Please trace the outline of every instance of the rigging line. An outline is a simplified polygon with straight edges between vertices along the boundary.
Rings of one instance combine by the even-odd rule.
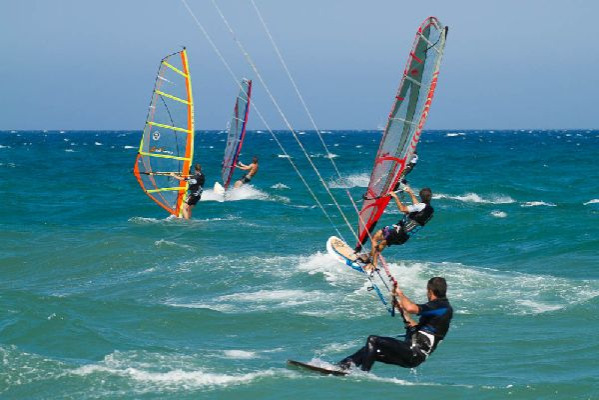
[[[350,230],[355,236],[357,235],[338,202],[330,190],[324,179],[315,165],[312,160],[295,131],[270,90],[249,54],[238,39],[228,21],[214,0],[211,1],[213,5],[231,34],[234,41],[246,59],[246,60],[258,78],[277,110],[300,147],[309,163],[317,175],[321,183],[333,201],[343,219]]]
[[[332,220],[330,216],[306,180],[301,173],[299,169],[293,161],[290,155],[286,151],[282,144],[265,119],[254,101],[254,107],[253,108],[260,119],[279,147],[285,157],[298,175],[312,197],[339,236],[343,239],[343,236]],[[194,20],[206,39],[225,67],[236,84],[242,89],[243,88],[239,80],[226,60],[204,27],[193,12],[185,0],[181,0],[184,5]]]
[[[291,73],[262,15],[254,0],[250,0],[250,1],[277,55],[279,60],[283,67],[299,99],[327,154],[330,155],[331,153],[323,138],[319,129],[296,83],[296,82]],[[350,192],[348,187],[344,189],[358,217],[360,223],[363,227],[367,225],[363,219],[359,209]],[[339,179],[342,179],[341,174],[336,163],[332,157],[329,158]],[[384,264],[387,275],[394,281],[395,280],[385,262]],[[371,243],[373,238],[371,230],[366,229],[366,231]],[[359,237],[352,228],[352,232],[356,240],[359,241]]]
[[[279,59],[300,101],[326,152],[329,155],[331,154],[313,117],[287,65],[262,15],[254,0],[250,0],[251,3]],[[360,216],[359,210],[350,193],[348,188],[345,188],[346,193],[352,204],[358,216]],[[334,159],[329,156],[331,162],[340,180],[341,178],[341,174]],[[355,235],[357,240],[359,238]]]

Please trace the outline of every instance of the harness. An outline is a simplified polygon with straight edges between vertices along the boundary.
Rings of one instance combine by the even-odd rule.
[[[393,226],[397,233],[401,233],[399,232],[402,231],[409,237],[413,236],[417,233],[432,219],[434,211],[433,207],[427,204],[423,210],[415,212],[410,213],[404,216],[402,220],[400,220],[398,224],[394,224]]]

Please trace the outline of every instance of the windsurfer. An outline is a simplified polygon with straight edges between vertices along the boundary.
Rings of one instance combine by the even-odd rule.
[[[441,277],[434,277],[427,282],[427,294],[428,302],[424,304],[414,304],[397,286],[393,293],[397,300],[396,307],[402,312],[406,326],[406,335],[405,340],[371,335],[367,339],[365,346],[352,355],[339,362],[339,366],[343,369],[348,369],[353,365],[359,367],[364,371],[370,371],[375,361],[397,365],[406,368],[414,368],[426,360],[444,338],[448,331],[452,317],[453,310],[446,296],[447,288],[446,280]],[[420,315],[419,322],[414,321],[409,314]]]
[[[250,182],[257,172],[259,167],[258,162],[258,157],[254,156],[252,159],[252,163],[248,165],[238,162],[238,168],[243,170],[248,171],[241,179],[235,182],[234,187],[237,188],[245,184]]]
[[[432,192],[430,188],[424,188],[419,191],[420,201],[415,195],[411,188],[406,185],[403,190],[410,195],[413,204],[407,206],[403,204],[395,192],[389,193],[394,199],[400,211],[404,213],[404,217],[396,224],[387,226],[377,231],[372,238],[372,247],[369,260],[364,260],[367,264],[363,268],[369,271],[376,269],[377,265],[378,257],[385,247],[393,245],[399,245],[403,244],[432,218],[434,210],[430,204],[432,197]]]
[[[190,176],[185,177],[174,173],[169,174],[174,178],[180,181],[187,181],[189,185],[188,188],[187,197],[182,206],[182,215],[184,219],[190,219],[192,214],[193,207],[197,204],[201,197],[203,190],[203,186],[205,182],[205,176],[202,172],[201,166],[199,163],[194,166],[195,174]]]

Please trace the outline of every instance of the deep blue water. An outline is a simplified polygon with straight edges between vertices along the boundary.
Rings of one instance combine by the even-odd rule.
[[[390,248],[384,253],[405,292],[416,301],[424,302],[426,280],[437,275],[446,277],[456,314],[448,337],[427,362],[414,371],[377,363],[371,374],[355,373],[345,378],[316,376],[285,367],[287,358],[332,363],[358,348],[369,334],[392,335],[401,333],[401,320],[390,318],[360,275],[327,256],[324,242],[338,229],[349,239],[350,232],[289,133],[280,132],[281,140],[329,212],[335,227],[326,219],[267,132],[248,132],[241,161],[258,154],[261,168],[255,180],[223,202],[208,189],[190,221],[172,220],[142,192],[131,172],[141,132],[0,132],[0,398],[257,398],[363,399],[389,397],[517,399],[561,398],[599,398],[599,343],[596,339],[599,299],[599,131],[566,131],[425,131],[419,146],[420,162],[409,178],[413,188],[432,187],[436,218],[405,246]],[[350,220],[357,222],[344,188],[358,201],[364,191],[381,131],[334,131],[323,134],[343,177],[337,177],[313,131],[299,135]],[[225,133],[197,132],[196,161],[203,163],[209,188],[219,178]],[[392,204],[382,223],[394,223],[400,216]]]

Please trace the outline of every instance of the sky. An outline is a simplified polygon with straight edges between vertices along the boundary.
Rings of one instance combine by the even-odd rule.
[[[320,129],[377,129],[385,125],[417,28],[426,17],[433,15],[450,28],[437,89],[426,129],[599,129],[597,109],[599,46],[594,16],[599,15],[599,2],[592,0],[428,0],[424,1],[388,0],[255,0]],[[187,46],[195,100],[196,129],[224,129],[232,111],[237,86],[180,0],[110,0],[94,1],[72,0],[0,0],[0,72],[2,87],[0,98],[0,130],[48,129],[75,130],[142,130],[160,58]],[[216,0],[295,130],[312,128],[249,0]],[[255,78],[254,101],[272,128],[284,129],[284,123],[209,0],[186,0],[238,77]],[[265,129],[256,115],[250,115],[249,129]]]

